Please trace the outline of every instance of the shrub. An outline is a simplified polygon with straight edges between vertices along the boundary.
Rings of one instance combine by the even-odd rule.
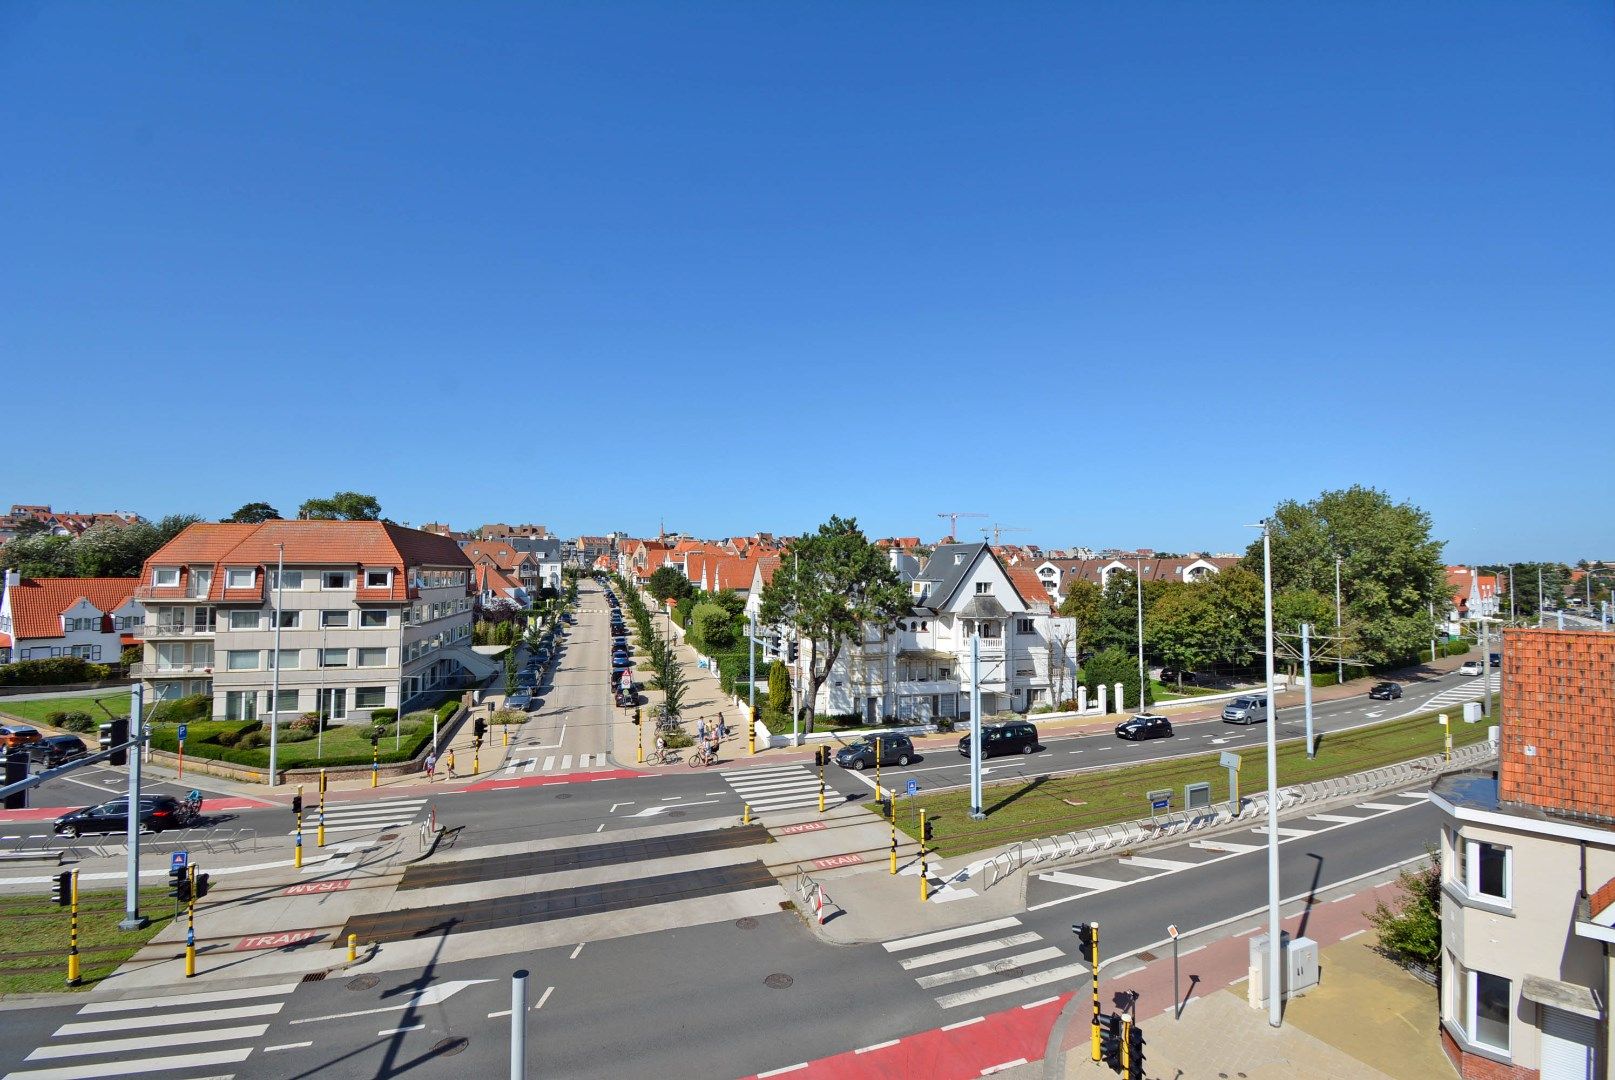
[[[212,704],[212,696],[205,694],[197,694],[168,701],[160,702],[153,707],[147,715],[147,719],[153,723],[177,723],[203,719],[210,715]]]
[[[417,711],[406,714],[404,718],[404,724],[407,726],[414,725],[418,727],[422,725],[429,725],[436,714],[431,711]]]
[[[45,723],[52,726],[61,727],[68,714],[66,711],[59,710],[55,710],[46,713],[44,719]]]
[[[113,669],[110,665],[95,663],[91,663],[85,667],[85,678],[89,681],[98,681],[110,679],[113,675]]]
[[[1429,866],[1401,871],[1397,883],[1400,896],[1394,908],[1380,901],[1369,917],[1379,932],[1379,951],[1400,965],[1418,964],[1431,967],[1439,960],[1441,944],[1440,905],[1440,861],[1432,850]]]
[[[390,707],[385,707],[372,710],[370,714],[372,723],[379,724],[391,724],[397,717],[397,709]]]
[[[1057,708],[1058,711],[1068,711],[1072,712],[1077,711],[1079,704],[1078,700],[1074,698],[1059,701]]]
[[[131,645],[122,649],[120,655],[120,663],[126,668],[141,663],[143,659],[143,647],[139,645]]]
[[[1118,682],[1122,684],[1126,704],[1130,709],[1138,706],[1139,676],[1136,658],[1117,648],[1109,648],[1091,657],[1082,667],[1081,676],[1083,684],[1089,691],[1090,699],[1094,698],[1100,685],[1109,687]],[[1107,711],[1117,711],[1114,695],[1107,695],[1106,705]],[[1154,698],[1152,694],[1145,704]],[[1150,687],[1145,688],[1148,695]]]
[[[56,657],[46,659],[24,660],[0,666],[0,685],[24,686],[47,685],[88,681],[97,676],[86,674],[91,667],[100,668],[103,672],[107,670],[104,665],[92,665],[79,657]]]
[[[493,714],[492,723],[499,725],[517,725],[524,724],[527,719],[526,714],[515,710],[501,709]]]
[[[954,717],[944,716],[940,716],[935,719],[936,728],[939,733],[950,733],[954,731],[956,722]]]
[[[320,725],[320,715],[316,712],[305,712],[290,721],[287,727],[287,731],[303,731],[314,732],[318,730]]]
[[[458,696],[453,696],[436,707],[435,712],[440,722],[444,722],[451,718],[459,709],[460,703]]]
[[[269,743],[268,735],[260,730],[244,732],[231,744],[237,749],[250,750],[266,747]]]
[[[97,730],[98,725],[94,717],[84,712],[75,711],[66,713],[58,725],[66,731],[77,733],[89,733]]]
[[[1451,656],[1467,654],[1473,647],[1473,643],[1464,639],[1458,639],[1447,642],[1442,651],[1443,655]]]
[[[311,741],[317,736],[312,728],[294,726],[287,728],[280,733],[278,741],[282,743],[289,743]]]
[[[689,747],[693,745],[693,737],[680,728],[663,734],[664,743],[667,747],[676,749]]]

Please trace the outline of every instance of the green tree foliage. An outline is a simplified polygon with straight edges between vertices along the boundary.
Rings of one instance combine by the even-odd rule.
[[[1275,594],[1301,588],[1333,597],[1336,556],[1340,557],[1343,606],[1350,612],[1351,636],[1345,651],[1370,667],[1414,657],[1431,636],[1430,604],[1443,609],[1447,602],[1442,543],[1430,537],[1430,514],[1409,503],[1393,503],[1385,493],[1359,485],[1345,490],[1325,492],[1306,504],[1290,501],[1279,504],[1270,517]],[[1248,549],[1243,565],[1259,576],[1262,572],[1262,542],[1257,538]]]
[[[233,523],[259,523],[270,520],[281,520],[280,512],[271,505],[265,502],[250,502],[238,508],[233,514],[222,520]]]
[[[505,692],[507,696],[515,693],[517,688],[517,673],[516,650],[512,646],[504,654],[503,660]]]
[[[1314,659],[1314,671],[1318,668],[1318,657],[1333,657],[1341,655],[1337,645],[1327,640],[1334,634],[1334,605],[1332,595],[1327,597],[1310,589],[1300,588],[1287,590],[1275,596],[1274,605],[1275,634],[1283,643],[1275,649],[1276,656],[1291,674],[1299,673],[1301,667],[1299,629],[1303,622],[1311,627],[1311,649]]]
[[[812,730],[813,701],[848,640],[868,626],[886,629],[911,608],[911,597],[891,566],[885,552],[871,543],[858,527],[855,519],[833,516],[815,532],[801,538],[792,545],[789,558],[783,559],[761,598],[761,621],[766,624],[793,627],[806,643],[809,664],[807,693],[804,702],[808,730]]]
[[[1517,563],[1512,565],[1514,614],[1517,619],[1534,621],[1541,610],[1539,606],[1539,584],[1541,597],[1550,609],[1562,607],[1570,580],[1571,568],[1561,563]],[[1508,615],[1510,607],[1509,582],[1510,566],[1478,566],[1480,573],[1498,575],[1500,610],[1504,617]],[[1595,597],[1610,584],[1611,575],[1598,575],[1594,581]]]
[[[733,647],[737,639],[733,618],[723,606],[702,600],[694,605],[689,622],[689,640],[698,651],[709,655],[727,650]]]
[[[654,599],[665,604],[668,600],[682,601],[691,596],[695,587],[684,574],[674,567],[664,566],[654,571],[647,582],[647,590]]]
[[[1182,672],[1202,669],[1219,659],[1219,623],[1211,586],[1206,584],[1189,584],[1166,592],[1147,610],[1145,626],[1147,652],[1158,658],[1164,666],[1176,670],[1180,687]]]
[[[298,519],[361,521],[380,520],[381,508],[379,502],[374,496],[348,491],[341,491],[328,498],[315,498],[307,500],[299,506]]]
[[[765,709],[771,716],[780,717],[788,715],[790,709],[791,693],[789,668],[782,660],[774,660],[769,665],[767,675],[768,688]]]
[[[1432,851],[1432,862],[1421,868],[1403,870],[1398,879],[1399,896],[1394,907],[1380,901],[1368,918],[1379,931],[1379,948],[1386,955],[1401,965],[1416,964],[1432,968],[1439,962],[1441,947],[1440,901],[1440,862]]]
[[[29,535],[16,537],[0,548],[0,562],[8,569],[15,569],[26,578],[41,578],[78,576],[72,538],[39,532]]]
[[[76,538],[63,537],[41,532],[15,538],[0,549],[0,565],[17,569],[24,577],[138,577],[145,560],[190,524],[200,520],[192,515],[170,515],[159,522],[107,523],[92,527]]]
[[[1136,657],[1119,648],[1105,649],[1091,657],[1081,670],[1082,685],[1086,686],[1091,698],[1096,695],[1098,687],[1102,685],[1113,689],[1113,684],[1120,682],[1123,686],[1126,703],[1136,708],[1138,704],[1139,676]],[[1116,711],[1116,704],[1111,691],[1107,691],[1107,708],[1111,711]]]
[[[1093,636],[1099,623],[1103,595],[1099,585],[1078,578],[1066,584],[1065,595],[1058,612],[1062,616],[1074,619],[1076,626],[1074,645],[1075,652],[1079,656],[1092,647]]]

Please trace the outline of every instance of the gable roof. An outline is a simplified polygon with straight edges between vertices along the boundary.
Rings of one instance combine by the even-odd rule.
[[[914,580],[927,586],[921,604],[934,611],[942,609],[956,591],[975,563],[978,556],[989,548],[985,542],[962,544],[946,544],[938,546]]]
[[[23,578],[6,591],[6,600],[13,618],[12,633],[16,639],[63,637],[61,614],[82,599],[86,599],[106,617],[132,600],[140,579],[132,578]]]
[[[1027,608],[1041,607],[1046,609],[1051,607],[1051,595],[1038,575],[1034,566],[1026,562],[1020,562],[1005,568],[1010,581]]]

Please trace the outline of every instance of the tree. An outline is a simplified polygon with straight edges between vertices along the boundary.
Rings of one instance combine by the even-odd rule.
[[[703,601],[696,604],[691,614],[689,627],[691,643],[700,651],[709,655],[726,651],[735,645],[736,637],[732,616],[721,605]]]
[[[1077,578],[1066,585],[1066,595],[1060,606],[1058,614],[1075,620],[1075,634],[1073,646],[1079,659],[1091,645],[1100,617],[1100,612],[1103,596],[1102,591],[1096,583]]]
[[[1340,642],[1329,642],[1334,633],[1334,608],[1332,596],[1327,597],[1309,589],[1291,589],[1278,594],[1274,601],[1275,636],[1284,640],[1284,648],[1275,650],[1276,654],[1285,657],[1286,665],[1292,675],[1299,671],[1301,654],[1299,638],[1300,626],[1305,623],[1310,625],[1311,649],[1315,669],[1320,656],[1337,657],[1344,656]],[[1343,635],[1352,628],[1343,624]]]
[[[1195,583],[1165,593],[1147,610],[1145,626],[1147,648],[1160,658],[1164,666],[1175,669],[1180,688],[1184,671],[1201,669],[1213,661],[1216,655],[1218,639],[1218,621],[1211,585]]]
[[[315,498],[307,500],[299,506],[298,519],[362,521],[380,520],[381,510],[379,502],[374,496],[348,491],[336,492],[331,498]]]
[[[1270,516],[1274,593],[1304,588],[1333,597],[1337,556],[1341,559],[1340,576],[1344,608],[1352,614],[1352,638],[1345,650],[1369,666],[1379,666],[1414,657],[1433,632],[1430,605],[1447,606],[1446,583],[1441,542],[1430,538],[1430,514],[1409,503],[1392,503],[1388,495],[1375,489],[1358,486],[1323,493],[1307,504],[1290,501],[1279,504]],[[1257,538],[1248,550],[1243,564],[1258,576],[1262,571],[1262,542]]]
[[[1207,583],[1214,614],[1212,641],[1212,660],[1217,663],[1238,668],[1249,668],[1257,664],[1265,652],[1265,601],[1263,579],[1241,566],[1232,566],[1216,575]]]
[[[68,537],[37,532],[31,535],[15,537],[0,548],[0,562],[5,568],[17,570],[23,577],[38,578],[77,576],[72,540]]]
[[[769,664],[767,675],[768,686],[765,709],[770,715],[778,717],[787,715],[790,708],[791,690],[789,669],[783,661],[776,659]]]
[[[647,590],[654,599],[663,604],[670,600],[683,601],[694,592],[694,586],[685,575],[673,566],[662,566],[652,573],[647,583]]]
[[[1114,683],[1121,683],[1126,701],[1138,705],[1139,675],[1136,657],[1118,648],[1112,648],[1096,653],[1081,670],[1082,684],[1088,689],[1090,696],[1096,695],[1099,686],[1113,687]],[[1115,699],[1111,697],[1107,699],[1107,710],[1117,711]]]
[[[1430,863],[1420,869],[1403,869],[1398,878],[1399,897],[1394,908],[1379,900],[1369,918],[1379,932],[1379,949],[1392,960],[1404,966],[1415,964],[1434,968],[1440,956],[1441,946],[1440,910],[1441,906],[1440,860],[1432,850]]]
[[[280,520],[281,516],[279,511],[266,502],[250,502],[240,507],[232,515],[222,520],[232,523],[259,523],[270,520]]]
[[[203,519],[199,516],[192,514],[170,514],[163,517],[154,527],[158,537],[158,547],[171,541],[192,524],[200,523]]]
[[[802,704],[812,731],[813,702],[848,640],[872,626],[883,631],[893,626],[897,618],[911,610],[912,600],[882,549],[871,543],[858,527],[855,519],[833,516],[816,531],[795,541],[762,595],[760,617],[765,624],[791,627],[808,644],[808,691]]]

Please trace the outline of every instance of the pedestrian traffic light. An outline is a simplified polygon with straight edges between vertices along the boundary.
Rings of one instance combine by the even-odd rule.
[[[293,796],[291,806],[292,811],[294,815],[301,815],[303,808],[303,797],[299,794]]]
[[[633,721],[637,726],[641,721],[641,709],[636,706],[633,712]]]
[[[474,732],[474,736],[480,740],[485,735],[487,724],[485,718],[479,715],[475,718],[473,728]]]
[[[122,766],[126,764],[127,758],[127,751],[125,745],[129,740],[130,722],[128,718],[116,718],[112,720],[109,738],[111,753],[108,763],[115,766]]]
[[[199,873],[195,875],[194,891],[196,900],[202,900],[208,893],[210,886],[210,876],[205,873]]]
[[[1144,1080],[1144,1041],[1141,1028],[1137,1024],[1129,1025],[1128,1038],[1128,1080]]]
[[[815,748],[814,755],[814,763],[816,767],[823,767],[827,764],[828,752],[828,748],[821,746]]]
[[[924,842],[929,843],[933,841],[934,837],[934,823],[928,816],[923,823],[923,838]]]
[[[1072,923],[1072,930],[1079,938],[1079,951],[1084,960],[1090,964],[1094,963],[1097,944],[1097,923]]]
[[[188,887],[187,870],[186,866],[182,864],[171,865],[169,872],[169,886],[170,894],[180,900],[182,883]]]
[[[189,904],[192,900],[193,894],[192,882],[187,874],[181,869],[181,874],[176,883],[175,899],[181,904]]]
[[[72,902],[72,871],[61,871],[53,880],[52,898],[55,904],[62,906],[69,906]]]
[[[1122,1040],[1122,1028],[1120,1015],[1113,1013],[1102,1019],[1101,1050],[1104,1063],[1114,1071],[1119,1072],[1121,1068]]]

